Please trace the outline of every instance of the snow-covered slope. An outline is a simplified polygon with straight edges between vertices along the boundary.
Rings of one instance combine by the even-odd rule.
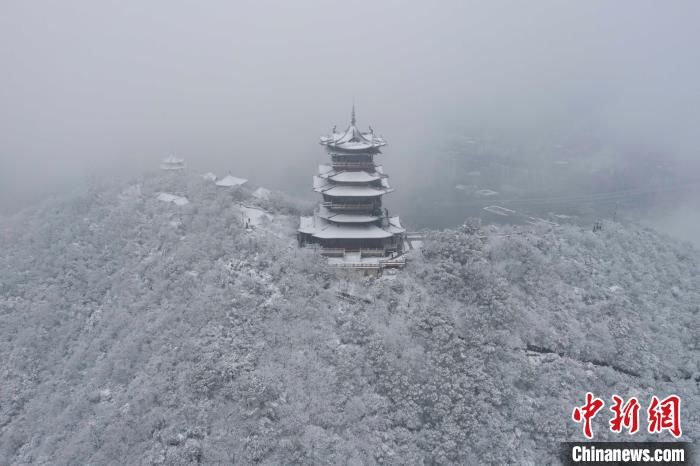
[[[643,400],[676,392],[682,397],[684,438],[699,439],[700,281],[697,250],[633,225],[607,224],[597,234],[570,226],[479,227],[432,233],[405,270],[374,279],[326,269],[315,252],[295,248],[296,206],[276,192],[263,200],[245,189],[223,191],[195,176],[184,187],[167,178],[149,178],[136,185],[94,191],[69,201],[49,202],[0,223],[0,438],[0,463],[68,464],[307,463],[556,463],[559,441],[581,439],[581,428],[570,420],[571,411],[589,390],[606,399],[614,393]],[[245,212],[252,207],[267,213],[251,232],[244,227]],[[190,203],[182,206],[158,201],[160,191],[186,196]],[[597,440],[615,439],[601,419],[594,426]],[[638,434],[635,439],[669,437]]]

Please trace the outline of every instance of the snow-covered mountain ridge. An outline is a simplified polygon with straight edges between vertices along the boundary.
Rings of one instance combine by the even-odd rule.
[[[642,400],[675,393],[682,397],[684,440],[697,440],[700,433],[700,254],[690,246],[637,226],[607,223],[597,233],[574,226],[483,227],[470,222],[462,229],[429,233],[423,248],[402,271],[373,278],[327,269],[315,251],[297,249],[294,234],[300,207],[277,192],[261,198],[248,188],[224,189],[198,177],[158,176],[128,186],[95,189],[68,200],[51,201],[0,222],[0,441],[0,464],[163,464],[218,463],[465,464],[556,464],[560,441],[583,439],[580,425],[571,422],[571,412],[589,390],[607,401],[613,393]],[[600,414],[593,423],[597,441],[621,439],[607,430],[607,415]],[[187,198],[187,203],[164,202],[157,197],[163,192]],[[639,433],[633,439],[669,440],[670,436]],[[253,215],[257,220],[251,229],[244,226]]]

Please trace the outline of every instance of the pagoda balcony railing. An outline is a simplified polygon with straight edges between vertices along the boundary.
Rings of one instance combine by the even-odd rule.
[[[359,251],[361,257],[385,257],[387,252],[391,250],[390,248],[385,249],[381,248],[321,248],[321,255],[328,257],[341,257],[348,253],[358,253]]]
[[[360,253],[362,257],[383,257],[387,254],[385,249],[377,248],[379,249],[360,249]]]
[[[344,162],[338,161],[339,162],[332,161],[331,166],[335,169],[348,169],[365,170],[369,169],[374,170],[376,166],[373,162],[348,162],[342,161]]]
[[[321,255],[329,257],[341,257],[345,255],[346,250],[343,248],[322,248],[321,251]]]
[[[396,257],[394,258],[389,258],[385,260],[380,260],[380,268],[403,268],[406,264],[406,257]]]
[[[358,269],[362,269],[377,270],[382,269],[381,264],[377,263],[373,264],[369,263],[338,263],[331,266],[337,268]]]
[[[375,263],[365,263],[359,262],[355,263],[351,262],[340,262],[332,265],[333,267],[338,268],[365,269],[374,269],[397,268],[402,268],[407,265],[405,257],[398,257],[394,258],[381,259]]]
[[[334,210],[352,210],[356,211],[361,210],[371,210],[376,206],[372,203],[355,203],[351,204],[343,203],[323,202],[320,204],[324,207]]]

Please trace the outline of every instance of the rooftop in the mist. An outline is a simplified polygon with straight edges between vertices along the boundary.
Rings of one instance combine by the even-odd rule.
[[[366,150],[377,149],[382,146],[386,145],[386,141],[382,138],[374,134],[374,130],[370,126],[369,131],[365,132],[360,131],[356,125],[355,109],[353,105],[350,126],[343,132],[337,132],[335,126],[330,135],[324,136],[319,139],[321,144],[331,148],[347,151],[362,151]]]

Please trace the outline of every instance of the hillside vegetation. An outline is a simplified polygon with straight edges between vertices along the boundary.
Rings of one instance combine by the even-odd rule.
[[[67,200],[51,201],[0,222],[0,464],[188,464],[193,463],[336,464],[556,463],[560,441],[582,439],[581,426],[571,421],[571,412],[589,390],[609,403],[610,395],[637,396],[645,407],[651,396],[681,395],[684,439],[697,441],[700,434],[700,255],[693,248],[638,226],[608,223],[597,233],[574,226],[483,227],[472,221],[460,229],[429,233],[421,253],[414,253],[406,270],[372,278],[326,268],[315,251],[296,249],[294,232],[300,208],[280,194],[258,200],[249,189],[224,190],[201,178],[151,177],[129,186],[96,188]],[[241,204],[269,212],[252,231],[245,230]],[[607,431],[608,412],[593,420],[596,440],[624,439]],[[156,199],[161,191],[186,196],[190,203],[177,205]],[[639,433],[633,439],[670,440],[671,436]]]

